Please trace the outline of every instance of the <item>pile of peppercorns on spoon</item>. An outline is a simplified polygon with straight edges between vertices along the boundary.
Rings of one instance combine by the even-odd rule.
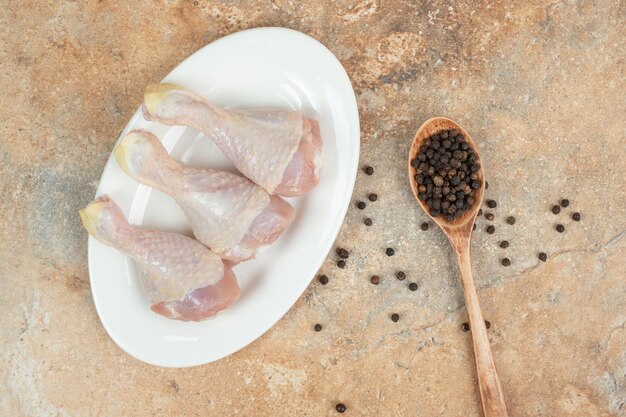
[[[417,155],[412,159],[411,164],[415,170],[413,177],[417,185],[417,195],[419,200],[425,203],[430,215],[434,217],[443,216],[447,221],[451,221],[462,214],[468,211],[475,201],[475,191],[481,187],[481,183],[479,179],[480,164],[477,155],[459,131],[455,129],[439,131],[421,142]]]

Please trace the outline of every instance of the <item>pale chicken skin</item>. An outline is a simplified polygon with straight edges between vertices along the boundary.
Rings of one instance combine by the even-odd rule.
[[[146,131],[136,130],[126,135],[115,148],[114,154],[118,163],[124,172],[139,182],[160,190],[172,197],[182,209],[189,221],[195,237],[224,259],[237,262],[253,258],[259,248],[271,244],[282,234],[294,217],[294,210],[288,203],[278,196],[271,196],[259,186],[239,175],[217,170],[191,168],[183,165],[171,158],[155,135]]]
[[[199,321],[215,315],[233,304],[240,297],[240,290],[235,277],[229,265],[224,264],[221,258],[198,241],[182,235],[140,228],[129,224],[118,205],[106,194],[96,199],[80,212],[81,219],[89,234],[102,243],[119,250],[134,260],[142,273],[142,285],[152,303],[152,311],[169,318],[186,321]]]
[[[278,109],[227,110],[214,105],[195,93],[173,84],[155,84],[147,87],[144,95],[143,112],[146,119],[170,125],[182,125],[189,126],[201,131],[211,139],[245,176],[259,185],[271,194],[286,196],[298,196],[308,193],[318,184],[322,150],[322,142],[318,121],[305,117],[301,112]]]

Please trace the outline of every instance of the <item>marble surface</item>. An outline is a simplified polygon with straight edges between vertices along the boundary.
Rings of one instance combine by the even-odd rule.
[[[624,119],[625,3],[616,1],[345,1],[135,1],[4,1],[0,12],[0,90],[4,96],[0,119],[0,416],[333,416],[336,402],[344,402],[349,416],[481,416],[469,333],[460,330],[466,318],[456,265],[440,230],[418,228],[425,217],[413,200],[405,176],[405,157],[414,132],[427,117],[444,114],[460,122],[480,145],[490,186],[486,197],[497,200],[494,235],[485,234],[486,220],[481,217],[473,240],[474,264],[494,353],[511,416],[626,416],[626,209]],[[228,33],[259,26],[284,26],[308,33],[327,45],[347,68],[357,94],[362,124],[362,165],[371,164],[376,171],[371,177],[359,172],[353,202],[375,191],[380,197],[362,212],[352,205],[336,243],[352,252],[345,269],[338,269],[332,252],[321,270],[331,279],[325,287],[314,281],[293,308],[273,329],[245,349],[217,363],[181,370],[155,368],[132,359],[112,342],[97,319],[89,288],[85,234],[76,212],[93,198],[100,173],[119,133],[139,103],[145,84],[160,80],[171,68],[198,48]],[[572,204],[556,217],[549,208],[563,196]],[[574,210],[583,213],[579,224],[568,218]],[[368,282],[372,273],[382,276],[378,287]],[[507,269],[499,264],[505,253],[513,262]],[[537,261],[538,251],[548,252],[548,262]],[[553,230],[558,221],[567,227],[562,235]],[[513,227],[503,221],[510,214],[518,219]],[[504,251],[497,243],[504,238],[512,244]],[[394,277],[396,270],[406,271],[406,281]],[[384,255],[386,246],[397,250],[394,257]],[[365,216],[374,219],[371,228],[361,223]],[[408,290],[409,281],[420,284],[416,292]],[[392,312],[401,315],[397,324],[389,320]],[[311,330],[316,322],[325,326],[321,332]]]

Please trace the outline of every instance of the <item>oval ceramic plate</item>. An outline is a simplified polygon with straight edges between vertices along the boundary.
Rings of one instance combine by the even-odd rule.
[[[332,245],[345,215],[353,189],[359,157],[359,124],[356,100],[347,74],[335,56],[319,42],[299,32],[280,28],[259,28],[232,34],[201,49],[177,66],[164,80],[189,88],[221,106],[235,108],[258,107],[277,107],[301,110],[308,116],[319,120],[324,145],[320,184],[307,196],[290,199],[297,212],[296,219],[279,240],[259,254],[256,259],[239,265],[234,270],[241,288],[241,299],[217,317],[198,323],[169,320],[152,312],[140,285],[138,271],[132,261],[116,250],[89,238],[89,268],[92,293],[98,314],[107,332],[122,349],[139,360],[163,367],[185,367],[203,364],[220,359],[246,346],[265,332],[283,316],[303,292],[321,265]],[[170,198],[125,176],[111,155],[106,165],[96,195],[108,194],[118,203],[131,223],[161,230],[192,234],[181,211]],[[145,121],[138,110],[119,137],[138,127],[156,134],[173,157],[191,166],[236,170],[211,141],[193,129],[177,126],[171,127]]]

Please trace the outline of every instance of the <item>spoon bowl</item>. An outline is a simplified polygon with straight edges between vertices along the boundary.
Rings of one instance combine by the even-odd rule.
[[[417,202],[426,213],[445,233],[455,231],[464,231],[469,230],[470,234],[484,196],[485,184],[485,178],[483,168],[480,162],[480,155],[476,146],[470,136],[464,128],[452,120],[444,117],[434,117],[424,122],[418,130],[413,140],[409,153],[408,166],[410,186]],[[411,162],[416,158],[424,141],[433,135],[443,130],[452,130],[454,129],[461,133],[470,147],[478,157],[480,168],[477,172],[479,178],[480,186],[476,191],[474,195],[474,202],[468,210],[451,221],[446,220],[443,216],[433,217],[425,202],[418,199],[418,185],[415,179],[417,173]]]
[[[470,323],[478,381],[483,410],[485,417],[508,417],[502,390],[491,352],[487,331],[481,310],[471,264],[470,242],[474,224],[484,196],[485,184],[485,178],[477,147],[465,129],[450,119],[443,117],[436,117],[428,120],[419,128],[414,139],[409,152],[408,172],[410,185],[417,202],[426,213],[442,230],[448,239],[456,254],[463,286],[466,306]],[[477,172],[480,185],[473,194],[474,200],[467,210],[451,220],[447,220],[443,215],[437,216],[432,216],[427,204],[419,198],[418,187],[416,179],[417,172],[412,164],[425,140],[441,131],[454,129],[461,133],[477,157],[477,163],[481,166]]]

